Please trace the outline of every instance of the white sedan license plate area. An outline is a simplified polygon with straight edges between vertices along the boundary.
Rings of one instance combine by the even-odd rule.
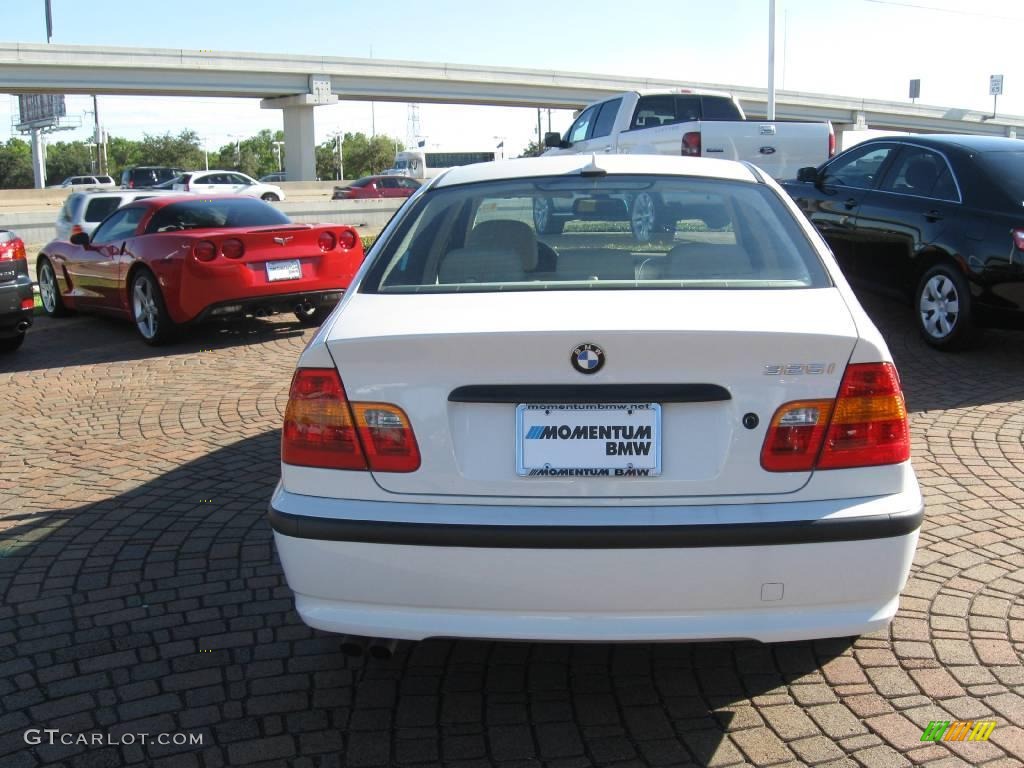
[[[615,403],[611,404],[521,404],[517,406],[516,449],[518,474],[524,476],[634,477],[658,476],[661,472],[661,405],[656,403]]]
[[[301,265],[299,259],[287,260],[266,262],[266,269],[268,281],[276,281],[296,279],[301,278],[302,274]]]

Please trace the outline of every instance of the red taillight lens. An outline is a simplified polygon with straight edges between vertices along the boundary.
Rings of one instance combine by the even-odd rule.
[[[1024,251],[1024,228],[1012,229],[1013,242],[1017,250]]]
[[[233,259],[241,258],[244,254],[245,250],[244,244],[240,239],[231,238],[224,241],[221,245],[221,251],[225,257]]]
[[[822,440],[827,430],[834,401],[828,399],[790,402],[780,407],[773,416],[767,432],[761,454],[761,464],[764,469],[775,472],[808,471],[812,469],[820,451]]]
[[[320,234],[318,238],[318,245],[321,251],[326,251],[333,250],[337,243],[336,238],[332,232],[326,231]]]
[[[26,251],[24,243],[19,237],[15,239],[4,243],[0,241],[0,261],[13,261],[26,260]]]
[[[22,310],[30,310],[34,308],[34,299],[32,298],[21,299],[21,306],[20,304]]]
[[[828,147],[828,156],[831,157],[835,155],[836,151],[836,139],[835,132],[833,126],[829,122]]]
[[[697,131],[687,132],[683,135],[681,143],[681,155],[699,157],[701,154],[701,134]]]
[[[129,179],[128,186],[129,189],[133,189],[135,185],[134,186],[134,181],[133,179]]]
[[[348,250],[354,248],[358,241],[357,235],[351,229],[347,229],[340,232],[339,241],[342,248]]]
[[[366,453],[370,469],[374,471],[399,472],[412,472],[420,467],[420,455],[414,433],[407,417],[403,410],[394,405],[378,403],[354,403],[353,407],[362,445]]]
[[[82,226],[76,224],[71,227],[70,235],[80,234],[84,232]]]
[[[761,465],[765,470],[778,472],[859,467],[900,463],[910,458],[910,441],[907,414],[897,372],[891,363],[850,364],[846,370],[836,399],[791,402],[780,407],[772,418],[761,453]]]
[[[296,370],[292,380],[282,433],[282,460],[287,464],[341,469],[364,470],[368,468],[357,434],[341,380],[335,369],[306,368]]]
[[[207,241],[200,241],[193,246],[193,255],[200,261],[208,262],[216,258],[217,252],[217,247],[213,242]]]
[[[288,464],[316,467],[387,472],[412,472],[420,467],[420,452],[409,420],[402,408],[386,403],[349,403],[337,371],[329,368],[303,368],[297,370],[292,381],[282,434],[282,460]]]
[[[910,435],[905,403],[896,368],[890,363],[850,364],[845,372],[822,453],[817,463],[819,469],[843,468],[901,463],[910,458]]]

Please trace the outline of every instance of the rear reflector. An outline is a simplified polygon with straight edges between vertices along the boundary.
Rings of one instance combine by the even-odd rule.
[[[282,433],[282,461],[287,464],[326,468],[388,472],[413,472],[420,467],[420,453],[411,425],[405,412],[397,406],[384,403],[348,402],[341,380],[336,370],[331,368],[299,368],[293,376]]]
[[[904,399],[895,367],[890,363],[850,364],[846,369],[836,400],[794,401],[781,406],[772,418],[761,453],[761,465],[765,470],[778,472],[859,467],[902,463],[910,457],[909,427]]]

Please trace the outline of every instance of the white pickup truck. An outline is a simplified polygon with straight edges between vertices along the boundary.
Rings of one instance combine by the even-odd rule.
[[[777,179],[795,178],[799,168],[820,165],[835,153],[835,137],[831,124],[824,122],[803,122],[747,120],[738,102],[726,92],[675,89],[652,91],[630,91],[588,106],[576,119],[564,136],[556,133],[545,134],[545,145],[551,148],[544,154],[593,153],[655,154],[693,156],[749,161]]]

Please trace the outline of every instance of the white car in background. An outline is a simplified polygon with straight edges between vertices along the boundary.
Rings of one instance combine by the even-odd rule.
[[[696,158],[614,155],[523,159],[454,168],[420,189],[391,220],[338,307],[299,357],[283,422],[281,479],[268,510],[277,548],[301,618],[311,627],[363,637],[418,640],[431,636],[566,641],[750,639],[773,641],[856,635],[883,628],[896,613],[923,520],[923,499],[911,464],[908,419],[900,381],[885,342],[852,293],[824,242],[777,184],[751,164]],[[650,242],[637,243],[629,228],[629,201],[640,194],[658,195],[683,223]],[[538,198],[571,199],[574,216],[558,235],[538,235],[531,215]]]
[[[54,185],[50,188],[76,189],[81,188],[113,188],[117,186],[113,178],[108,175],[80,175],[66,178],[61,184]]]
[[[186,172],[173,181],[172,185],[173,190],[205,194],[230,194],[257,197],[269,202],[283,201],[286,195],[279,186],[260,182],[242,173],[234,171],[210,170]]]
[[[160,195],[182,195],[178,192],[147,189],[132,190],[111,189],[107,190],[74,192],[67,197],[57,217],[55,224],[56,238],[62,240],[69,240],[72,235],[78,233],[91,234],[109,214],[132,201]]]

